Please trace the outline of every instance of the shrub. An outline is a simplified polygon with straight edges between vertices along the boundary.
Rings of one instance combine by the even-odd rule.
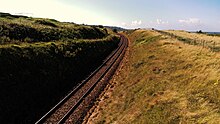
[[[117,29],[113,29],[113,32],[117,33]]]
[[[70,27],[64,28],[53,28],[55,27],[34,28],[31,26],[21,24],[13,23],[8,23],[4,24],[0,24],[0,37],[8,37],[10,40],[10,42],[1,42],[4,43],[13,43],[12,41],[16,40],[22,42],[26,42],[26,39],[29,38],[31,42],[46,42],[58,40],[67,39],[94,39],[103,38],[107,36],[108,34],[107,30],[104,28],[105,29],[101,29],[97,27],[81,26],[76,27],[78,28],[68,28]]]
[[[44,25],[54,27],[59,27],[57,25],[52,22],[45,20],[36,20],[35,23]],[[53,19],[53,21],[54,21],[54,20]]]
[[[115,36],[110,36],[104,39],[90,40],[78,40],[76,41],[72,40],[55,42],[29,43],[24,44],[20,45],[1,45],[0,48],[0,83],[0,94],[8,94],[3,96],[0,95],[0,99],[4,99],[0,102],[0,106],[4,106],[4,108],[1,108],[0,119],[2,123],[5,119],[9,123],[24,122],[28,120],[32,123],[41,116],[54,104],[58,102],[60,98],[61,98],[79,82],[84,78],[101,63],[104,58],[116,47],[119,41],[119,38]],[[12,113],[16,113],[16,116],[10,117],[9,115],[14,114]]]
[[[200,31],[197,31],[197,33],[203,33],[202,30],[198,30]]]

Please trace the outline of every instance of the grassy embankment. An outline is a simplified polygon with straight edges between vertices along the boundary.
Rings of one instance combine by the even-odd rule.
[[[24,17],[9,15],[0,13],[0,74],[0,100],[1,98],[0,107],[0,121],[10,123],[32,123],[38,119],[44,114],[70,90],[101,63],[104,58],[114,49],[115,49],[119,41],[119,38],[102,26],[88,26],[71,23],[63,23],[55,20]]]
[[[220,50],[220,39],[219,35],[210,35],[203,33],[192,33],[184,31],[176,31],[172,30],[168,30],[166,31],[161,31],[161,33],[166,33],[164,34],[169,35],[174,38],[178,38],[177,39],[186,43],[188,43],[192,45],[197,45],[209,48],[211,48],[213,52],[214,51],[219,52]]]
[[[126,123],[135,124],[178,124],[213,123],[220,124],[220,82],[219,84],[220,76],[220,54],[217,52],[212,52],[210,48],[203,48],[202,46],[186,44],[176,39],[169,36],[162,35],[154,31],[137,30],[128,35],[131,41],[129,53],[127,57],[126,63],[124,63],[122,68],[113,79],[110,87],[103,96],[98,104],[98,105],[89,119],[89,124],[113,123],[122,124]],[[215,41],[219,43],[220,41]]]

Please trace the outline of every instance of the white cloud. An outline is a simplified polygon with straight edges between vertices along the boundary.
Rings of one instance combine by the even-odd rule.
[[[142,21],[140,19],[139,21],[137,20],[133,21],[132,21],[131,25],[134,26],[138,26],[142,24]]]
[[[123,22],[120,24],[124,27],[129,28],[137,28],[141,26],[143,24],[141,20],[135,20],[133,21],[132,21],[128,23]]]
[[[185,19],[178,20],[179,23],[190,24],[200,24],[201,23],[200,19],[196,18],[188,18],[190,19],[187,19],[183,20]]]
[[[169,22],[168,21],[164,21],[161,19],[157,19],[156,22],[158,25],[163,24],[168,24]]]
[[[124,22],[121,23],[122,26],[126,26],[126,23]]]

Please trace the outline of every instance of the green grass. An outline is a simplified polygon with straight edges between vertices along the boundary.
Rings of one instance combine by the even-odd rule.
[[[49,19],[34,18],[30,18],[26,17],[27,18],[21,17],[17,18],[9,16],[3,17],[0,16],[0,43],[3,44],[13,43],[30,42],[28,43],[37,42],[45,42],[61,40],[72,39],[97,39],[107,37],[108,33],[107,29],[100,26],[90,26],[74,24],[75,23],[60,22],[55,20]]]
[[[31,68],[32,64],[35,68],[36,65],[41,66],[44,71],[51,71],[48,75],[55,70],[49,70],[46,66],[53,65],[54,68],[61,61],[68,58],[72,60],[75,64],[77,63],[83,65],[83,59],[87,59],[87,65],[90,61],[94,63],[93,59],[98,59],[102,58],[108,54],[118,44],[119,38],[114,34],[110,32],[105,28],[101,26],[90,26],[80,25],[72,23],[65,23],[50,19],[33,18],[22,16],[18,16],[12,15],[5,13],[0,13],[0,62],[2,77],[10,75],[10,73],[15,73],[11,78],[16,77],[14,80],[18,80],[18,77],[23,77],[19,74],[17,74],[15,70],[19,68],[21,73],[24,69],[20,69],[22,61],[27,62],[29,68],[25,68],[27,69]],[[72,71],[75,66],[74,64],[69,64],[72,66]],[[61,67],[67,68],[64,63]],[[6,80],[10,82],[10,78]],[[63,71],[58,72],[63,74]]]
[[[115,36],[109,36],[103,39],[91,40],[79,40],[41,43],[37,43],[31,44],[26,43],[19,45],[7,44],[0,47],[0,94],[1,101],[0,106],[4,106],[4,108],[0,107],[1,111],[0,118],[1,122],[6,122],[17,123],[24,122],[33,123],[49,110],[51,106],[59,102],[60,99],[64,96],[75,86],[101,64],[103,60],[110,52],[116,48],[119,41],[119,38]],[[14,115],[11,119],[10,115],[13,113]],[[10,121],[8,121],[8,117],[10,117]]]
[[[0,107],[0,121],[3,123],[33,123],[49,110],[53,106],[80,82],[99,66],[102,62],[117,46],[120,39],[118,36],[102,26],[92,26],[80,25],[72,23],[61,22],[51,19],[34,18],[4,14],[0,13],[0,100],[1,98]]]
[[[32,70],[31,66],[43,66],[40,68],[47,72],[48,71],[48,76],[53,75],[52,73],[55,73],[53,68],[51,71],[47,69],[46,65],[50,66],[49,65],[54,67],[58,64],[60,64],[59,62],[71,59],[72,63],[77,63],[81,65],[85,65],[90,63],[91,62],[95,59],[100,57],[101,58],[107,55],[116,45],[118,41],[118,38],[114,36],[110,36],[108,37],[103,39],[91,40],[75,40],[51,42],[32,43],[32,44],[28,43],[24,43],[19,45],[12,44],[2,45],[0,47],[0,63],[1,67],[0,71],[2,74],[0,77],[4,77],[4,75],[6,76],[10,74],[14,74],[13,75],[10,80],[9,78],[8,81],[10,81],[14,77],[15,82],[18,78],[22,78],[21,76],[16,70],[20,72],[24,70]],[[69,64],[73,67],[69,67],[69,69],[70,73],[75,70],[74,64]],[[21,69],[19,68],[24,66],[28,66],[30,68],[25,68]],[[61,74],[65,70],[59,70]],[[67,66],[66,69],[68,67],[67,65],[63,64],[62,67]],[[16,63],[13,66],[12,63]],[[64,78],[62,76],[58,78]],[[33,63],[36,62],[38,63]],[[24,64],[26,63],[27,65]]]

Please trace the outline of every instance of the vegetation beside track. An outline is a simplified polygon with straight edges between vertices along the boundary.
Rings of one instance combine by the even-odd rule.
[[[44,114],[63,97],[76,85],[102,63],[103,59],[109,55],[117,46],[120,38],[107,29],[102,26],[89,26],[70,23],[59,22],[52,19],[45,19],[33,18],[22,16],[16,16],[8,14],[4,14],[0,13],[0,93],[0,112],[1,110],[0,119],[1,122],[14,123],[32,123],[38,119]]]
[[[60,22],[56,20],[52,19],[36,18],[27,17],[23,16],[17,16],[6,14],[1,14],[0,12],[0,44],[16,43],[17,44],[24,43],[45,42],[53,41],[54,42],[62,40],[73,39],[99,39],[104,38],[109,35],[108,34],[108,30],[102,26],[93,26],[81,25],[73,23],[65,22]]]
[[[117,123],[121,124],[125,123],[138,124],[171,124],[185,123],[189,124],[200,123],[211,123],[216,124],[220,123],[220,85],[219,80],[220,56],[219,52],[214,52],[209,48],[196,45],[192,45],[185,43],[167,35],[161,34],[156,31],[137,30],[135,31],[130,31],[128,35],[131,41],[129,51],[121,70],[114,77],[109,88],[101,98],[100,102],[97,103],[97,106],[87,123],[91,124],[96,123]]]

